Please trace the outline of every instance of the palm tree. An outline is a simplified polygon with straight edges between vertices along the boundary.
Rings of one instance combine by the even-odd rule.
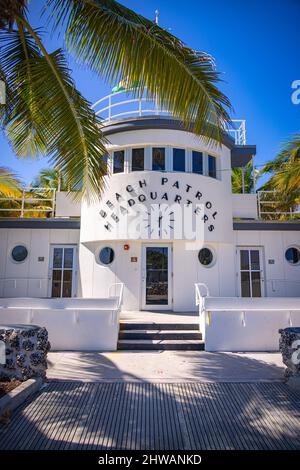
[[[11,211],[11,209],[16,209],[20,207],[19,201],[13,200],[7,198],[20,198],[22,193],[21,190],[21,186],[20,182],[15,174],[9,169],[4,167],[0,167],[0,208],[5,210],[0,210],[0,217],[16,216],[17,211]]]
[[[251,161],[243,168],[234,168],[232,171],[232,193],[252,193],[255,187],[254,183],[253,174],[253,165]],[[254,170],[254,176],[256,180],[259,176],[259,172],[256,170]]]
[[[190,49],[169,32],[113,0],[45,0],[45,6],[50,15],[49,20],[57,31],[63,30],[67,49],[83,64],[101,76],[113,82],[121,81],[125,76],[130,83],[139,83],[136,94],[142,94],[146,88],[149,96],[157,96],[158,104],[171,112],[185,123],[193,122],[195,132],[220,142],[225,124],[229,119],[226,108],[230,108],[230,103],[217,87],[220,79],[208,54]],[[40,153],[49,157],[52,166],[60,169],[65,176],[67,187],[74,188],[82,187],[87,195],[98,195],[102,188],[102,177],[105,172],[104,156],[106,141],[101,130],[101,123],[88,102],[76,88],[67,64],[65,53],[61,48],[50,53],[44,46],[40,29],[34,29],[31,25],[27,5],[29,0],[0,0],[0,77],[6,84],[7,104],[0,109],[1,123],[17,156],[36,155]]]
[[[280,153],[276,156],[274,160],[267,162],[261,171],[261,174],[271,173],[271,177],[259,190],[271,191],[275,192],[270,197],[278,202],[274,205],[270,204],[268,207],[268,211],[273,212],[288,212],[293,211],[299,207],[300,203],[300,133],[288,141],[283,148]],[[281,218],[285,218],[283,213]]]
[[[57,190],[66,191],[67,189],[65,182],[65,179],[62,174],[58,169],[44,168],[46,169],[42,169],[31,185],[33,189],[34,188],[40,188],[52,190]]]
[[[16,175],[9,169],[4,167],[0,167],[0,195],[6,197],[13,197],[19,195],[20,193],[21,188],[20,183]]]

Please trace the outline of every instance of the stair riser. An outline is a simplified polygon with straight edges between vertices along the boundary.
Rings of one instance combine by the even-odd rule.
[[[203,351],[204,349],[204,343],[186,345],[184,344],[174,344],[170,345],[170,344],[166,345],[154,344],[142,344],[144,345],[138,344],[126,344],[122,343],[118,345],[118,350],[133,350],[137,351],[146,350],[185,350],[183,351],[199,350]]]
[[[125,331],[132,330],[167,330],[165,331],[172,330],[180,330],[199,331],[199,325],[195,323],[196,324],[191,324],[169,323],[165,324],[161,323],[131,323],[121,322],[120,325],[120,330],[122,331],[127,330]]]
[[[119,334],[119,339],[140,340],[140,339],[151,340],[149,339],[156,340],[202,340],[202,334],[197,332],[193,333],[194,332],[176,333],[161,332],[153,333],[131,333],[127,331],[121,331]]]

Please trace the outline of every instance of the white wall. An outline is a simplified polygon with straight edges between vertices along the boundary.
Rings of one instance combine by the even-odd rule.
[[[288,327],[292,325],[297,326],[300,324],[300,298],[267,298],[257,299],[222,298],[206,297],[204,300],[204,306],[206,313],[206,319],[205,324],[201,313],[201,327],[205,340],[205,350],[210,351],[278,351],[279,347],[279,329]],[[250,311],[254,306],[257,311]],[[276,309],[285,309],[282,311],[276,311]],[[239,311],[235,310],[239,307]]]
[[[229,296],[234,295],[235,289],[235,269],[233,261],[235,254],[235,246],[228,244],[207,243],[203,245],[211,249],[215,258],[211,266],[205,266],[201,265],[198,259],[198,252],[204,246],[201,244],[191,244],[181,241],[176,241],[173,245],[173,268],[174,273],[173,282],[174,311],[195,311],[194,288],[194,283],[205,283],[208,287],[210,294],[215,296],[224,295]]]
[[[145,213],[151,214],[153,209],[152,205],[162,204],[172,208],[172,210],[181,209],[183,214],[184,206],[189,201],[193,201],[189,206],[195,210],[197,204],[204,205],[204,212],[208,219],[206,223],[202,223],[203,233],[200,237],[206,241],[230,243],[233,239],[232,214],[232,206],[231,193],[222,181],[205,176],[187,173],[144,171],[145,172],[122,173],[114,175],[107,180],[107,188],[103,193],[101,201],[91,203],[83,202],[81,213],[81,228],[80,239],[82,243],[91,242],[98,240],[120,240],[136,239],[140,232],[131,234],[126,227],[126,221],[129,225],[137,215],[139,210],[143,209]],[[177,235],[171,231],[170,237],[184,239],[189,237],[184,234]],[[120,213],[121,208],[131,211],[129,215]],[[193,221],[201,219],[202,215],[193,214]],[[157,199],[151,199],[151,192],[157,194]],[[180,203],[175,203],[176,195],[181,198]],[[139,200],[140,196],[147,199],[142,204]],[[114,220],[114,214],[120,218],[119,223]],[[106,224],[110,223],[110,231],[105,228]],[[200,199],[196,198],[199,192],[203,195]],[[205,207],[205,203],[211,203],[210,208]],[[168,200],[161,198],[167,193]],[[128,201],[134,201],[134,205],[130,206]],[[139,187],[145,181],[147,186]],[[210,225],[214,227],[213,231],[209,231]],[[150,228],[149,235],[144,236],[145,239],[150,238]],[[103,210],[104,217],[100,216]],[[176,212],[174,218],[177,220]],[[114,206],[109,206],[108,202]]]
[[[70,193],[62,191],[57,191],[56,194],[55,217],[80,217],[81,209],[81,201],[74,198],[74,193]]]
[[[264,286],[265,295],[269,297],[300,297],[300,264],[296,265],[292,265],[285,260],[285,250],[291,246],[297,246],[300,250],[300,231],[242,231],[234,231],[236,246],[263,247]]]
[[[143,241],[129,241],[122,242],[112,241],[105,242],[104,241],[81,244],[79,252],[80,274],[80,283],[81,287],[80,294],[84,297],[102,297],[111,283],[120,282],[124,283],[124,291],[123,310],[138,310],[142,308],[142,291],[145,287],[141,279]],[[198,258],[199,249],[204,245],[200,244],[190,244],[183,241],[174,241],[173,246],[173,275],[172,279],[173,303],[173,311],[192,311],[196,310],[194,298],[194,283],[199,282],[206,282],[212,295],[234,295],[235,287],[235,269],[232,260],[235,255],[235,249],[233,245],[225,244],[206,244],[213,252],[216,257],[216,261],[212,267],[205,267],[200,264]],[[100,248],[110,246],[115,252],[115,259],[111,265],[103,266],[98,259]],[[129,251],[124,251],[124,244],[129,244]],[[132,257],[137,258],[137,262],[131,262]]]
[[[78,244],[79,240],[79,230],[57,229],[23,229],[0,229],[0,297],[47,297],[49,287],[49,261],[51,244]],[[28,255],[24,262],[16,263],[11,256],[11,251],[17,245],[25,245],[28,251]],[[43,261],[38,260],[39,257],[44,257]]]
[[[232,194],[233,210],[233,218],[241,218],[256,219],[258,218],[257,203],[257,194]]]
[[[92,299],[11,299],[0,299],[0,323],[7,325],[20,324],[35,324],[46,328],[48,332],[52,350],[111,351],[116,350],[117,344],[119,325],[119,311],[117,298]]]
[[[80,269],[79,273],[80,281],[79,279],[80,288],[79,295],[86,297],[103,297],[111,284],[120,282],[124,283],[124,297],[123,305],[124,309],[137,310],[140,308],[141,300],[141,242],[128,241],[129,251],[124,251],[124,242],[108,241],[106,242],[100,241],[96,242],[80,244],[79,255],[79,263]],[[109,266],[102,265],[99,260],[99,251],[106,246],[111,247],[115,253],[114,261]],[[131,262],[132,257],[137,258],[137,262]]]

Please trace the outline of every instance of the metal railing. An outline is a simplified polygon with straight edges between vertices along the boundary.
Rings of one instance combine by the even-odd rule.
[[[55,216],[56,190],[47,188],[35,188],[29,187],[27,188],[23,188],[19,196],[0,197],[0,212],[7,213],[19,213],[19,217],[22,218],[28,213],[37,213],[43,215],[51,214],[51,218]],[[2,207],[2,202],[10,203],[10,207]]]
[[[274,189],[275,190],[263,190],[257,191],[258,215],[259,219],[264,219],[275,220],[281,218],[290,218],[288,219],[300,218],[300,214],[299,207],[297,210],[293,210],[291,207],[289,211],[277,210],[278,206],[289,205],[281,199],[278,199],[278,196],[280,196],[280,192]]]
[[[96,114],[100,116],[104,125],[109,124],[114,121],[127,117],[140,117],[149,115],[164,116],[170,116],[173,114],[167,110],[160,107],[158,101],[155,97],[146,96],[146,92],[141,96],[137,97],[134,95],[133,90],[125,90],[114,93],[112,93],[98,100],[93,106]],[[228,127],[225,132],[229,133],[234,138],[236,145],[246,145],[246,124],[245,120],[232,120],[232,127]]]

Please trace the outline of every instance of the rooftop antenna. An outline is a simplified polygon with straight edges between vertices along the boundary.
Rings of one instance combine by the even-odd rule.
[[[156,25],[159,25],[159,11],[157,8],[155,11],[155,21]]]

